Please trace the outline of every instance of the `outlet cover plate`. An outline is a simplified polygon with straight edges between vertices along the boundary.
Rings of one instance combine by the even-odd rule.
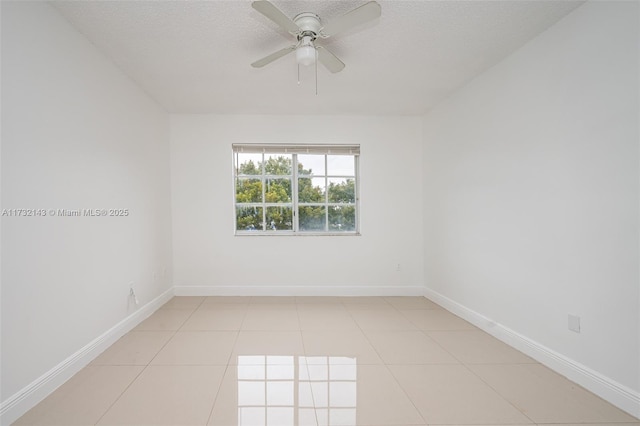
[[[581,329],[580,322],[580,317],[578,316],[569,314],[568,317],[568,329],[577,333],[580,333],[580,327]]]

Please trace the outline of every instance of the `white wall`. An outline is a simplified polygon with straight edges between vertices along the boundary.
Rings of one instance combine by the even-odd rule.
[[[127,217],[2,217],[2,336],[1,400],[6,401],[136,310],[129,301],[129,282],[134,281],[141,306],[170,288],[170,266],[169,117],[47,4],[37,2],[10,2],[2,1],[2,209],[130,209]]]
[[[174,115],[171,121],[171,153],[173,220],[174,278],[177,294],[375,294],[422,291],[423,286],[422,225],[421,119],[417,117],[397,117],[259,116]],[[361,236],[306,236],[286,237],[234,236],[234,218],[231,144],[241,142],[270,143],[361,143],[360,175],[361,203]],[[396,263],[401,263],[400,272],[396,271]]]
[[[425,231],[425,277],[429,290],[494,321],[582,366],[638,398],[640,388],[639,203],[639,14],[637,2],[588,2],[498,65],[487,71],[425,116],[424,125]],[[579,335],[567,329],[567,314],[582,316],[582,331]]]

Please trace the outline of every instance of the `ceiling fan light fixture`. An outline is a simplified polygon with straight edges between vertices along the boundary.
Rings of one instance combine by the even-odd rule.
[[[310,45],[302,45],[296,49],[296,60],[299,65],[308,66],[314,64],[316,60],[316,52],[314,46],[309,44]]]

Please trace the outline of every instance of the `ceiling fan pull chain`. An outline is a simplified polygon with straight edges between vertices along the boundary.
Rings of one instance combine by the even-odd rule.
[[[317,48],[314,47],[315,59],[315,94],[317,97],[318,93],[318,52]]]

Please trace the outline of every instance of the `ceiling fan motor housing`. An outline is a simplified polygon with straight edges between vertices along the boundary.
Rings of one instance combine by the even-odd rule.
[[[299,41],[305,37],[311,37],[311,41],[316,39],[322,27],[321,21],[319,16],[313,13],[308,12],[304,12],[299,14],[293,19],[296,25],[299,27],[300,31],[297,36]]]

